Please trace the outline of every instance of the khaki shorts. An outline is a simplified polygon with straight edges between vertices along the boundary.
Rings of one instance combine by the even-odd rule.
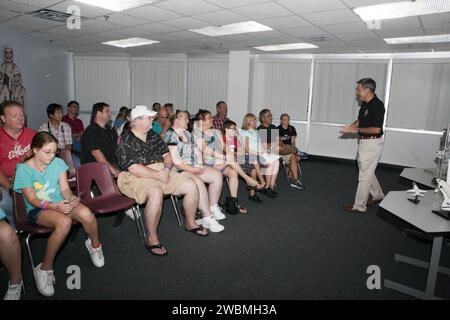
[[[160,188],[165,195],[174,193],[181,185],[185,181],[190,178],[188,176],[178,173],[174,166],[169,175],[170,178],[168,183],[164,183],[156,179],[150,178],[139,178],[126,171],[121,172],[118,177],[117,184],[121,192],[125,195],[136,200],[137,204],[143,204],[147,202],[147,197],[149,190],[156,187]],[[164,167],[164,163],[155,163],[147,166],[147,167],[160,172]]]

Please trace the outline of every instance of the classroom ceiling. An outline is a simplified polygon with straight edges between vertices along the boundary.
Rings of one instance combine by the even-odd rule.
[[[450,43],[388,45],[382,38],[430,35],[450,33],[450,12],[386,20],[382,20],[380,26],[372,30],[352,9],[357,6],[364,6],[399,1],[391,0],[199,0],[156,0],[151,4],[119,12],[104,9],[73,1],[49,0],[0,0],[0,25],[67,49],[74,52],[104,54],[127,54],[135,56],[170,53],[185,53],[189,54],[208,53],[221,54],[236,50],[250,50],[255,53],[263,53],[253,47],[259,46],[301,42],[306,42],[318,45],[316,49],[281,51],[279,53],[366,53],[450,51]],[[270,27],[274,30],[269,31],[214,37],[210,37],[189,31],[190,29],[241,22],[253,20]],[[45,8],[57,11],[65,12],[69,6],[74,4],[80,7],[82,18],[80,30],[69,30],[65,23],[41,19],[31,16],[30,12]],[[101,44],[105,41],[122,39],[131,37],[140,37],[160,41],[154,45],[129,48],[118,48]],[[328,40],[318,41],[324,38]]]

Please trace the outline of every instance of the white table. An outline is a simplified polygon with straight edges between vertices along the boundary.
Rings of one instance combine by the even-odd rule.
[[[435,184],[433,184],[434,174],[435,173],[433,173],[435,169],[411,168],[406,168],[401,172],[400,177],[401,177],[431,188],[435,188],[438,186]]]
[[[419,229],[429,236],[433,238],[431,257],[429,262],[419,260],[398,254],[395,254],[394,260],[423,268],[428,269],[428,276],[425,291],[418,290],[386,279],[384,282],[385,287],[395,290],[420,299],[441,299],[435,295],[436,280],[439,273],[450,275],[450,269],[440,266],[439,264],[443,242],[443,235],[450,232],[450,221],[443,218],[432,212],[432,210],[439,210],[442,200],[440,193],[435,193],[430,189],[417,205],[407,200],[409,196],[405,191],[390,191],[380,204],[381,207],[398,217]]]

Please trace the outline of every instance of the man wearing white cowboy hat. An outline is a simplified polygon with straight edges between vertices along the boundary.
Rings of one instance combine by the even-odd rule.
[[[118,178],[118,186],[121,192],[131,198],[135,199],[137,203],[142,204],[146,203],[144,214],[148,233],[147,248],[152,255],[159,256],[167,256],[167,251],[160,242],[157,233],[158,224],[161,216],[163,196],[169,194],[177,196],[184,196],[183,205],[186,218],[186,230],[203,237],[208,235],[208,231],[195,222],[195,216],[198,205],[199,195],[197,185],[191,178],[176,171],[167,145],[151,128],[156,112],[150,110],[145,106],[138,105],[131,112],[131,129],[123,135],[117,151],[118,162],[122,170]]]

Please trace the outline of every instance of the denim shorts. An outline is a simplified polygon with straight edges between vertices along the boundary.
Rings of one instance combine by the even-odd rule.
[[[42,211],[43,210],[39,208],[35,208],[31,210],[27,213],[29,219],[32,224],[37,226],[37,220]]]

